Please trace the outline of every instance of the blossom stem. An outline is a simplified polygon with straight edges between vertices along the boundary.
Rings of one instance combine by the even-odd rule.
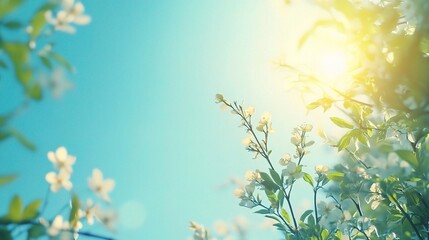
[[[407,214],[398,201],[392,194],[389,194],[389,197],[393,200],[395,204],[399,209],[403,215],[408,221],[410,223],[418,238],[418,239],[423,240],[423,237],[421,236],[419,231],[409,215],[410,214]]]
[[[46,209],[48,203],[49,197],[51,191],[50,190],[50,186],[49,188],[48,186],[47,191],[45,195],[45,198],[44,198],[42,207],[39,215],[42,215]]]
[[[294,225],[295,228],[298,234],[299,234],[298,227],[294,213],[292,205],[290,200],[290,196],[289,196],[285,194],[285,197],[287,201],[289,209],[290,209],[291,214]]]
[[[356,201],[356,200],[351,197],[349,198],[352,200],[356,207],[358,211],[360,216],[363,216],[363,212],[362,211],[359,203],[357,202]]]
[[[85,236],[94,238],[98,239],[111,240],[115,240],[114,238],[110,237],[103,236],[95,234],[88,232],[80,231],[76,231],[69,229],[71,230],[67,230],[67,232],[73,233],[77,233],[77,234]]]
[[[224,101],[224,105],[225,104],[236,112],[242,119],[243,122],[244,120],[244,125],[247,129],[248,133],[249,131],[255,139],[257,143],[261,150],[259,152],[267,161],[270,166],[270,168],[274,170],[275,172],[275,169],[271,162],[267,153],[265,149],[264,150],[264,145],[261,144],[253,129],[251,122],[247,119],[243,113],[243,112],[242,108],[238,107],[237,103],[235,101],[234,103],[235,107],[231,104],[228,103]]]
[[[316,185],[316,187],[314,189],[314,193],[313,197],[314,207],[316,222],[317,224],[319,221],[318,215],[317,204],[317,192],[319,189],[319,182],[320,184],[319,178]]]

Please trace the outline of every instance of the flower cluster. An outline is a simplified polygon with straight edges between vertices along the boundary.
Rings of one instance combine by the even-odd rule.
[[[52,192],[58,192],[62,188],[67,190],[71,190],[72,186],[70,179],[70,177],[73,171],[72,167],[76,160],[74,156],[68,154],[66,147],[59,147],[55,152],[49,151],[47,156],[49,160],[58,171],[59,172],[51,172],[47,173],[45,179],[50,184],[50,188]]]
[[[83,227],[81,220],[84,219],[89,225],[93,225],[96,219],[108,228],[113,230],[116,217],[116,213],[112,211],[106,211],[102,209],[100,205],[95,203],[92,199],[88,199],[84,205],[77,209],[76,216],[73,221],[68,221],[63,219],[62,215],[58,215],[50,222],[42,218],[39,219],[40,223],[47,229],[46,232],[51,238],[68,239],[72,236],[77,237],[81,228]],[[50,172],[46,174],[45,179],[50,185],[51,192],[58,192],[63,188],[70,191],[72,187],[72,183],[70,179],[73,172],[73,166],[76,161],[76,157],[69,154],[66,148],[62,146],[54,151],[48,151],[47,158],[58,172]],[[98,169],[93,169],[92,176],[88,178],[88,186],[95,194],[107,203],[110,203],[109,193],[113,190],[115,183],[113,179],[104,179],[102,172]],[[73,201],[79,201],[77,198],[72,201],[72,209],[73,207]]]
[[[91,17],[84,14],[84,5],[80,2],[74,2],[74,0],[62,0],[62,5],[63,9],[57,12],[54,17],[52,11],[46,11],[45,16],[47,22],[53,25],[55,30],[70,33],[75,33],[75,28],[71,24],[85,25],[90,23]]]
[[[245,174],[246,181],[250,182],[243,187],[236,188],[234,191],[234,196],[235,196],[242,200],[240,201],[239,205],[242,206],[249,208],[252,208],[258,205],[259,200],[254,198],[253,194],[255,190],[256,186],[263,190],[263,186],[261,185],[262,179],[259,170],[255,170],[257,171],[247,171]]]

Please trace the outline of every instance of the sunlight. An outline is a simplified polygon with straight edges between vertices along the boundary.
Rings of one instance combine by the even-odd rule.
[[[347,73],[348,67],[347,60],[345,55],[344,52],[340,51],[331,51],[333,52],[328,52],[324,54],[320,57],[320,67],[321,73],[325,78],[334,80],[339,78],[339,77],[343,76]]]

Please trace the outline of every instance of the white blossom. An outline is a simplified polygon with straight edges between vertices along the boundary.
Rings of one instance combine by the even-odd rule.
[[[110,199],[108,195],[113,189],[115,185],[115,184],[114,180],[110,179],[104,179],[102,173],[99,169],[95,168],[92,172],[92,176],[88,179],[88,183],[89,187],[94,193],[105,201],[105,202],[110,203]]]
[[[58,192],[62,187],[67,190],[69,190],[72,188],[72,184],[70,180],[70,173],[63,169],[60,169],[59,173],[58,174],[55,172],[51,172],[47,173],[45,177],[46,181],[50,184],[50,190],[53,192]]]
[[[61,146],[62,147],[57,148],[55,152],[49,151],[47,155],[47,157],[49,160],[54,166],[57,170],[63,169],[71,174],[72,170],[72,165],[75,163],[76,159],[73,155],[68,155],[67,149],[65,147]]]
[[[291,161],[291,157],[290,154],[286,154],[288,153],[284,154],[282,158],[279,160],[279,164],[283,166],[285,166]]]
[[[316,173],[320,175],[321,174],[322,174],[326,173],[329,169],[330,168],[324,165],[316,165],[315,168]]]

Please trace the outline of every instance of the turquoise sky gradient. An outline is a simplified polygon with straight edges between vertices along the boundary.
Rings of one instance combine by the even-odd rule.
[[[287,46],[293,43],[293,36],[299,35],[303,25],[294,21],[282,26],[273,4],[266,1],[219,0],[95,1],[83,1],[93,20],[90,25],[78,28],[76,35],[58,34],[55,39],[57,51],[67,58],[77,69],[76,74],[67,76],[74,81],[75,89],[56,102],[47,92],[43,101],[32,105],[27,112],[15,120],[14,125],[39,146],[36,154],[25,150],[14,139],[0,143],[0,158],[3,162],[0,174],[19,173],[19,178],[15,183],[0,189],[0,199],[9,199],[13,193],[19,193],[26,202],[44,196],[47,185],[43,176],[53,169],[46,157],[47,152],[63,145],[77,158],[72,179],[82,200],[92,196],[85,183],[93,168],[98,167],[104,172],[105,176],[116,180],[116,187],[112,194],[113,206],[122,213],[116,237],[120,239],[187,239],[191,234],[188,228],[188,220],[195,220],[211,227],[213,222],[219,219],[230,221],[239,215],[249,217],[252,225],[262,221],[262,216],[254,216],[250,210],[238,206],[238,200],[232,196],[232,186],[222,190],[218,187],[233,177],[242,177],[247,169],[267,168],[262,160],[253,160],[240,143],[245,136],[244,129],[238,129],[239,119],[215,106],[214,95],[220,91],[228,98],[246,102],[256,107],[258,116],[265,111],[271,111],[276,132],[272,139],[275,158],[293,150],[289,142],[291,129],[305,121],[311,122],[306,116],[298,96],[286,90],[286,81],[270,62],[277,52],[280,56],[279,42]],[[15,82],[2,79],[0,83],[0,100],[8,104],[1,109],[10,109],[19,104],[20,90]],[[53,204],[62,202],[67,196],[64,191],[50,196]],[[122,211],[127,204],[142,206],[142,212],[134,207],[136,215]],[[260,239],[262,229],[254,229],[248,239]],[[291,38],[285,38],[278,31],[290,27]],[[143,223],[135,227],[128,222],[138,221],[143,215]],[[48,213],[54,214],[60,206],[50,206]],[[5,211],[7,203],[1,201],[1,211]],[[276,240],[276,233],[268,233]],[[325,154],[324,149],[314,151]],[[293,9],[288,13],[297,15]]]

